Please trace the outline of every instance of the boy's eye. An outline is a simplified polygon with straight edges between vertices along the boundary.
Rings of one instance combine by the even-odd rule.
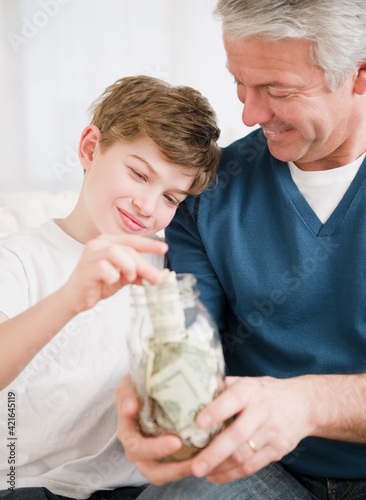
[[[139,179],[146,181],[147,181],[147,177],[142,173],[139,171],[132,168],[130,168],[130,170],[134,176],[138,178]]]
[[[165,199],[171,204],[176,205],[174,206],[178,207],[180,202],[173,197],[169,195],[165,194],[167,195],[164,195]]]

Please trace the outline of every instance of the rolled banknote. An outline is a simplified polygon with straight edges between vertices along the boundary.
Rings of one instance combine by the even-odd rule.
[[[185,336],[185,317],[182,305],[180,299],[176,276],[175,272],[170,272],[168,268],[163,270],[163,282],[158,285],[154,285],[145,280],[143,282],[145,289],[147,301],[155,337],[172,336]]]
[[[140,426],[146,435],[157,435],[169,433],[176,433],[183,441],[183,449],[171,458],[176,460],[189,458],[207,445],[223,426],[219,425],[203,430],[197,427],[195,420],[199,411],[214,399],[223,387],[224,362],[220,343],[216,340],[212,321],[202,313],[202,309],[193,307],[194,303],[192,299],[187,308],[182,302],[175,273],[165,269],[164,274],[164,282],[156,286],[144,281],[148,308],[155,333],[143,340],[143,365],[145,389],[144,405],[140,412]]]

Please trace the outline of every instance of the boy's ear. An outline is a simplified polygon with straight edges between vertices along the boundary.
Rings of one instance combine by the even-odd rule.
[[[359,68],[355,81],[354,86],[354,90],[356,94],[362,95],[366,93],[366,63]]]
[[[85,171],[87,171],[91,168],[97,148],[99,140],[102,134],[98,127],[94,125],[89,125],[83,130],[79,144],[78,153],[80,161]]]

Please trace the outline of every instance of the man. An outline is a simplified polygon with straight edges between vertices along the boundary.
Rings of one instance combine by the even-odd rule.
[[[197,416],[198,426],[207,427],[236,415],[234,422],[192,461],[176,464],[158,464],[157,459],[168,454],[167,447],[180,446],[172,436],[147,440],[138,435],[132,419],[137,406],[125,379],[117,393],[117,401],[128,398],[120,408],[120,436],[130,459],[156,485],[188,476],[207,477],[205,494],[202,481],[190,478],[159,488],[161,498],[189,498],[189,492],[201,487],[195,498],[220,497],[250,499],[366,498],[366,305],[365,256],[366,224],[366,112],[366,3],[355,0],[219,0],[216,11],[222,18],[228,68],[235,80],[239,99],[243,104],[243,122],[248,126],[259,124],[260,129],[224,149],[216,185],[198,197],[187,199],[167,233],[170,264],[177,272],[193,272],[197,277],[202,301],[208,306],[220,326],[228,370],[227,389]],[[173,496],[181,489],[186,496]]]

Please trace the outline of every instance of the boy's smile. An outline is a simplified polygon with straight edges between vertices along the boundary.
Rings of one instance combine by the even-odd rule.
[[[132,231],[141,231],[147,228],[144,224],[131,214],[124,210],[118,209],[120,213],[122,221],[123,221],[124,225],[130,229]]]
[[[96,127],[90,126],[84,133],[81,143],[80,156],[85,172],[85,176],[80,199],[73,213],[63,221],[63,229],[72,236],[77,232],[72,229],[78,226],[78,240],[84,243],[101,233],[118,234],[125,233],[149,236],[165,228],[171,221],[179,204],[186,198],[194,179],[195,170],[173,164],[164,158],[153,141],[147,137],[142,137],[130,142],[117,142],[102,152],[99,147],[98,140],[100,132]],[[83,235],[80,239],[80,226],[84,227]]]

